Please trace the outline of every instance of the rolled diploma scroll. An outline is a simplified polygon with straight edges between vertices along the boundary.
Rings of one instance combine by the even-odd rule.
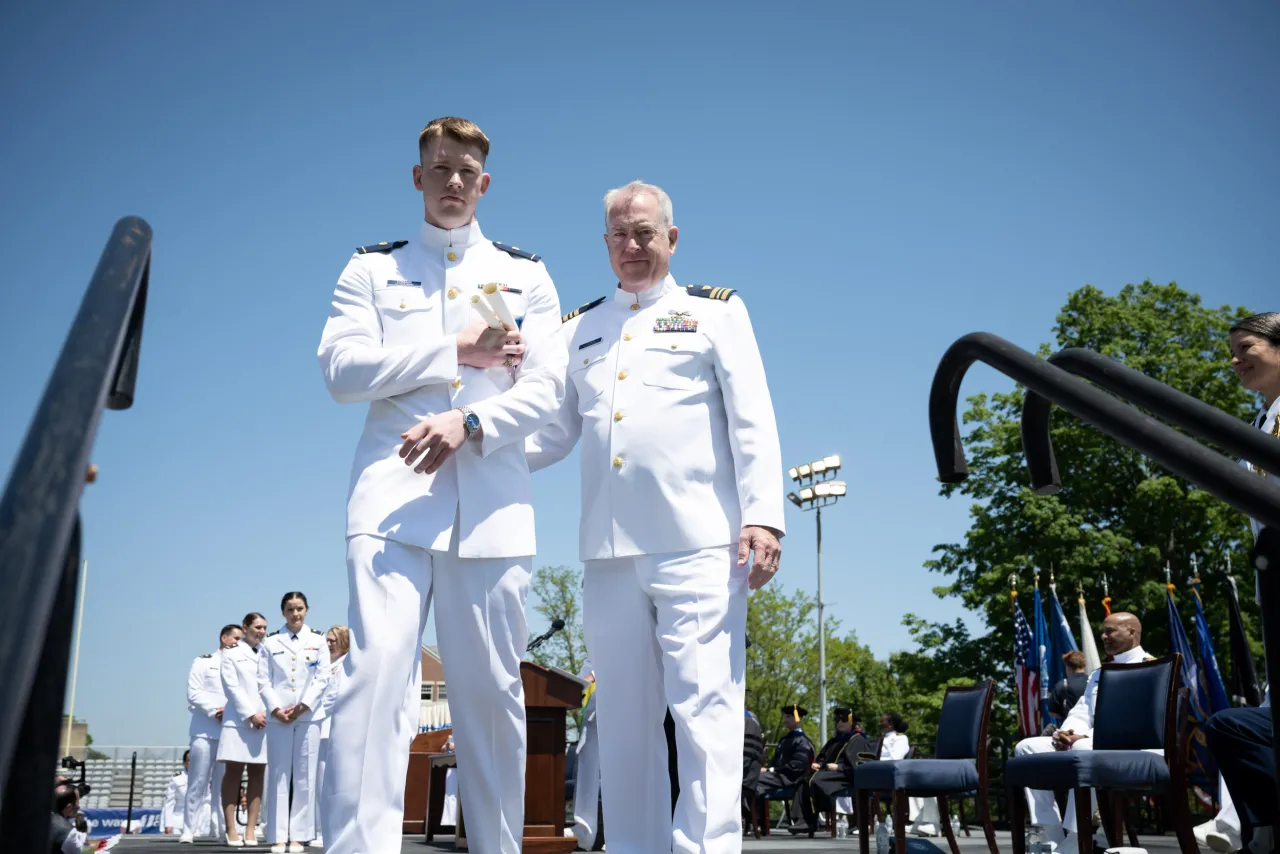
[[[516,321],[508,308],[496,283],[488,283],[483,286],[483,291],[490,306],[501,322],[509,329],[513,331],[517,329]]]
[[[502,321],[489,304],[479,295],[472,295],[471,300],[473,306],[490,328],[497,329],[503,328]]]

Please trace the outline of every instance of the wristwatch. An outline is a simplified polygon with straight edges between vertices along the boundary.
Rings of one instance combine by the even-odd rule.
[[[464,415],[464,425],[468,439],[475,437],[481,426],[478,416],[467,406],[464,406],[456,408]]]

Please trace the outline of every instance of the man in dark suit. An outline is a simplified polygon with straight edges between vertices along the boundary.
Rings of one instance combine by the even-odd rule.
[[[1246,842],[1245,851],[1251,854],[1269,854],[1275,850],[1274,826],[1277,818],[1277,782],[1274,771],[1274,739],[1268,695],[1263,707],[1226,709],[1212,716],[1206,725],[1205,732],[1209,747],[1225,781],[1240,818],[1242,839]]]

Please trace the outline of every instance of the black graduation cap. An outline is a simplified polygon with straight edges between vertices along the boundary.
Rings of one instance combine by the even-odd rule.
[[[808,715],[808,710],[793,703],[791,704],[783,704],[780,708],[784,714],[790,714],[798,720]]]
[[[846,707],[841,707],[839,706],[834,709],[834,718],[836,722],[840,722],[849,720],[852,714],[851,709]]]

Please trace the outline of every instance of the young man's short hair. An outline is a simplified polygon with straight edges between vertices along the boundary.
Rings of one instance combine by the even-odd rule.
[[[446,137],[461,143],[479,148],[482,154],[482,162],[487,159],[490,148],[490,140],[477,125],[469,120],[457,117],[443,117],[434,119],[424,127],[419,136],[419,147],[420,159],[424,159],[428,144]]]

